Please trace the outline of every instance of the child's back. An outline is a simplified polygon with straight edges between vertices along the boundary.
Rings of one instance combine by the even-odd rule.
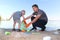
[[[13,20],[15,21],[16,20],[20,20],[20,18],[22,15],[20,11],[18,11],[14,13],[13,16]]]

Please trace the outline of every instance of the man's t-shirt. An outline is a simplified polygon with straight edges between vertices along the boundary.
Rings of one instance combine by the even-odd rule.
[[[42,10],[38,9],[40,10],[38,12],[34,12],[33,15],[35,18],[37,14],[38,15],[42,15],[41,16],[39,19],[39,20],[43,20],[48,21],[48,19],[46,13]]]
[[[16,11],[13,15],[13,20],[20,20],[20,18],[22,15],[20,11]]]

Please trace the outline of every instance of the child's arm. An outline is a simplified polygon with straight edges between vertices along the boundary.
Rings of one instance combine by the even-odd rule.
[[[13,17],[13,13],[10,18],[7,20],[9,20]]]
[[[12,16],[9,18],[9,21],[12,17]]]
[[[22,16],[24,21],[25,18],[24,15]]]

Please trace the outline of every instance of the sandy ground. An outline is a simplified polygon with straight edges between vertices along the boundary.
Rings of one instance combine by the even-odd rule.
[[[5,35],[6,30],[0,30],[0,40],[43,40],[44,37],[49,36],[50,36],[52,40],[60,40],[60,33],[57,34],[56,32],[55,34],[53,33],[57,31],[50,31],[38,32],[22,32],[12,31],[10,30],[8,31],[12,33],[9,35]]]

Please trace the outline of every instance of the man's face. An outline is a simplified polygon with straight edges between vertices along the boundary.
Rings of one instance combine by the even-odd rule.
[[[32,7],[34,12],[38,12],[38,8],[36,7]]]

